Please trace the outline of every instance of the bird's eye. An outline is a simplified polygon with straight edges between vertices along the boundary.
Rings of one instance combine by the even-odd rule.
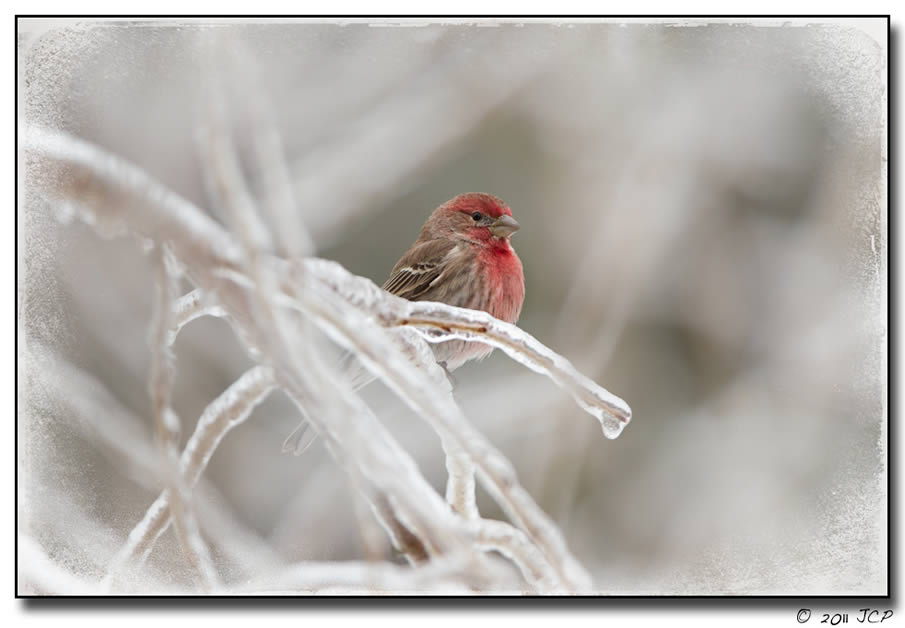
[[[483,216],[480,212],[476,211],[471,214],[472,219],[477,222],[477,221],[481,220]]]

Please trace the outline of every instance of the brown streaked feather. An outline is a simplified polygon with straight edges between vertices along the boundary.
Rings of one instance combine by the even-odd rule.
[[[397,262],[388,280],[383,284],[383,289],[395,295],[411,300],[420,300],[430,288],[431,284],[443,273],[445,267],[444,260],[455,246],[455,242],[448,240],[429,240],[414,247]]]

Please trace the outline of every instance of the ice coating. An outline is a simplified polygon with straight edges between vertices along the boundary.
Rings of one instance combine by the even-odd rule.
[[[259,366],[250,369],[205,408],[180,458],[180,470],[187,489],[191,490],[198,480],[216,448],[227,432],[247,419],[251,412],[276,386],[271,369]],[[171,523],[168,492],[164,490],[129,534],[128,540],[115,559],[110,574],[115,575],[131,558],[143,556]],[[110,577],[106,584],[110,584]]]
[[[103,237],[114,237],[131,231],[160,242],[169,241],[180,259],[207,257],[229,265],[240,262],[242,258],[239,246],[213,221],[188,201],[157,182],[138,167],[87,142],[64,133],[24,124],[20,136],[21,147],[39,159],[32,165],[39,166],[30,173],[38,182],[45,178],[54,182],[48,189],[56,188],[77,198],[64,212],[71,210],[77,217],[93,227]],[[91,186],[73,185],[81,175],[90,175]],[[88,197],[81,199],[81,188],[87,188]],[[61,169],[55,166],[61,163],[74,168]]]
[[[195,290],[176,300],[173,306],[172,321],[168,336],[168,342],[171,346],[175,342],[175,338],[185,325],[192,321],[204,316],[225,317],[226,313],[224,309],[214,303],[199,290]]]
[[[484,312],[427,301],[413,302],[390,295],[366,279],[353,276],[338,264],[324,260],[308,259],[303,267],[351,303],[376,315],[383,326],[411,326],[420,331],[425,340],[435,343],[456,339],[487,344],[500,349],[513,359],[532,370],[546,375],[571,394],[579,406],[598,420],[606,437],[612,439],[618,437],[631,418],[631,409],[626,402],[597,384],[576,370],[570,362],[516,326],[501,321]]]

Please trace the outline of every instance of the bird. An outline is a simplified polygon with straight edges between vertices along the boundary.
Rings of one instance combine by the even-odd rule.
[[[523,266],[510,241],[511,236],[520,228],[509,207],[497,197],[482,193],[465,193],[455,197],[437,207],[425,221],[416,240],[398,260],[382,288],[392,294],[413,301],[433,301],[460,307],[484,311],[508,323],[517,323],[524,301],[525,289]],[[493,351],[493,347],[480,343],[455,339],[432,345],[435,358],[448,374],[471,360],[482,360]],[[284,442],[283,451],[299,455],[315,441],[316,434],[304,420]],[[373,379],[360,368],[352,375],[353,386],[359,388]],[[348,373],[357,360],[348,353],[341,368]]]

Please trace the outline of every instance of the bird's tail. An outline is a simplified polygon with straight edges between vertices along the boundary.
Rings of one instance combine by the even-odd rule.
[[[305,452],[316,440],[318,435],[316,431],[312,429],[310,424],[307,420],[303,419],[291,434],[285,440],[282,447],[282,453],[291,453],[297,456]]]
[[[349,380],[354,390],[358,390],[373,381],[374,377],[360,362],[352,352],[346,352],[338,358],[337,370]],[[310,422],[303,418],[297,427],[285,440],[282,447],[282,453],[290,453],[297,456],[303,453],[317,440],[318,434],[312,427]]]

